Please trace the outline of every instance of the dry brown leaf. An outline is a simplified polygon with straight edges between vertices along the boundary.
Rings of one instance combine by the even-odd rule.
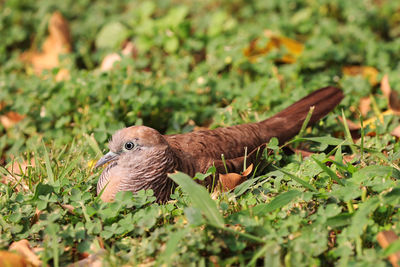
[[[220,266],[218,262],[219,262],[219,257],[214,255],[213,256],[209,256],[210,263],[211,262],[214,264],[212,265],[216,267],[220,267]]]
[[[399,138],[400,138],[400,126],[397,126],[393,131],[392,129],[391,135],[396,137]]]
[[[252,172],[253,168],[253,164],[252,164],[241,174],[234,173],[220,174],[219,177],[219,181],[222,187],[223,192],[224,191],[228,191],[233,189],[237,186],[244,182],[247,178],[248,175]]]
[[[371,130],[372,129],[375,129],[376,127],[375,123],[378,119],[379,120],[378,116],[373,116],[375,117],[372,117],[368,119],[363,122],[364,126],[364,127],[368,125],[370,125]],[[385,116],[394,114],[392,113],[394,112],[390,109],[389,109],[385,111],[380,114],[380,115]]]
[[[29,243],[26,239],[25,239],[18,241],[11,244],[9,248],[9,251],[15,251],[22,256],[23,256],[26,261],[27,262],[31,265],[36,267],[38,266],[42,266],[42,263],[39,258],[32,250]]]
[[[293,150],[296,154],[300,154],[303,159],[315,154],[316,153],[300,149],[293,149]]]
[[[350,162],[354,159],[355,155],[353,154],[351,155],[344,155],[343,158],[343,163],[347,164],[345,163]]]
[[[117,53],[114,53],[107,55],[103,60],[101,64],[100,70],[103,71],[108,71],[112,69],[115,63],[121,60],[121,56]],[[121,54],[124,56],[129,57],[136,57],[137,53],[137,50],[135,46],[132,42],[126,42],[123,47]]]
[[[65,69],[60,69],[57,73],[55,79],[57,82],[61,81],[68,80],[70,79],[70,75],[69,70]]]
[[[373,3],[379,7],[380,7],[389,1],[387,0],[373,0]]]
[[[363,117],[367,116],[368,113],[371,109],[371,101],[370,97],[364,97],[360,99],[359,108],[360,112]]]
[[[10,111],[5,114],[0,116],[0,122],[6,130],[12,127],[20,121],[24,119],[25,117],[25,115],[21,115],[13,111]]]
[[[12,174],[23,175],[21,174],[25,173],[28,167],[33,167],[35,166],[35,162],[34,158],[30,158],[30,163],[25,160],[21,160],[15,159],[13,163],[13,164],[6,168]]]
[[[389,82],[389,78],[387,74],[385,74],[381,81],[381,87],[380,87],[383,94],[388,100],[388,104],[390,109],[392,110],[395,115],[400,115],[400,99],[397,92],[391,89],[390,83]]]
[[[400,115],[400,99],[398,93],[396,91],[392,91],[390,92],[389,101],[389,107],[393,112],[396,115]]]
[[[15,253],[10,252],[6,251],[0,251],[0,266],[3,267],[11,266],[14,267],[24,267],[33,266],[27,262],[24,258],[24,257]]]
[[[342,68],[343,75],[344,74],[350,76],[356,76],[360,75],[368,79],[369,83],[373,86],[377,85],[378,84],[377,77],[379,73],[377,69],[373,67],[369,66],[346,66]]]
[[[252,172],[253,168],[253,164],[249,165],[251,166],[248,166],[246,170],[241,173],[242,176],[246,177]]]
[[[381,247],[384,249],[394,242],[398,240],[398,236],[391,230],[387,231],[385,231],[379,232],[377,236],[377,240]],[[399,266],[398,263],[400,260],[400,251],[394,253],[389,256],[389,260],[394,267],[398,267]]]
[[[288,53],[278,60],[279,61],[285,63],[294,63],[299,55],[300,56],[304,48],[303,44],[295,40],[282,36],[275,34],[268,30],[263,33],[270,39],[265,46],[257,46],[258,40],[257,38],[250,42],[249,46],[245,48],[243,52],[246,57],[248,57],[250,62],[255,62],[258,57],[265,55],[275,49],[278,49],[283,46],[287,49]]]
[[[71,45],[70,32],[68,23],[61,14],[60,12],[54,12],[51,17],[49,23],[48,27],[49,35],[44,42],[42,48],[42,52],[37,51],[33,48],[29,51],[22,54],[21,56],[21,60],[28,63],[32,64],[36,74],[41,74],[43,70],[47,69],[51,69],[59,66],[59,55],[71,52]],[[65,76],[65,70],[64,74],[60,74],[60,76]]]
[[[30,165],[26,160],[18,158],[20,159],[15,159],[11,165],[7,166],[7,170],[10,174],[2,176],[0,176],[0,182],[4,184],[9,184],[9,183],[19,185],[14,189],[17,191],[26,190],[30,189],[29,188],[25,181],[20,180],[19,177],[20,176],[26,172],[27,168],[31,166],[35,166],[35,162],[33,158],[31,158],[30,163]]]
[[[385,74],[382,79],[381,81],[381,85],[380,87],[382,92],[384,96],[388,98],[390,96],[391,90],[390,84],[389,82],[389,78],[387,74]]]
[[[220,181],[224,191],[228,191],[233,189],[238,185],[242,183],[246,180],[246,177],[243,177],[242,175],[235,173],[228,173],[226,174],[220,174],[219,177],[219,181]]]
[[[74,209],[75,209],[72,205],[66,204],[61,204],[61,207],[68,211],[69,213],[74,214],[75,214]]]
[[[101,68],[100,66],[101,71],[107,71],[112,69],[115,62],[117,62],[121,60],[121,56],[117,53],[113,53],[106,56],[105,57],[101,63]]]
[[[41,211],[37,208],[36,207],[34,216],[32,216],[30,222],[31,220],[31,225],[32,225],[39,221],[39,218],[42,213],[42,211]]]
[[[283,90],[285,87],[285,83],[284,76],[279,73],[278,68],[279,67],[273,66],[272,65],[271,71],[272,69],[272,74],[278,79],[280,86],[281,89]]]

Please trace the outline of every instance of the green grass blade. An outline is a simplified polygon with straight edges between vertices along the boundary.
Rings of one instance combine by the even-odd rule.
[[[343,145],[351,145],[351,143],[350,143],[346,140],[341,139],[329,136],[324,136],[322,137],[306,137],[298,138],[294,139],[288,143],[286,144],[288,144],[299,141],[309,141],[316,142],[320,143],[334,146]]]
[[[64,167],[61,173],[58,177],[60,178],[58,179],[62,179],[75,168],[78,166],[78,162],[82,161],[81,160],[80,158],[76,158],[72,160],[67,162],[65,169]]]
[[[308,125],[309,122],[312,116],[313,112],[315,108],[315,106],[311,106],[308,113],[306,118],[303,123],[300,131],[298,135],[298,138],[301,138],[304,134]]]
[[[346,117],[343,110],[342,110],[343,126],[344,124],[345,132],[345,138],[348,142],[350,145],[350,149],[351,149],[353,154],[356,154],[357,152],[355,147],[354,144],[350,131],[348,126]]]
[[[246,266],[247,267],[255,266],[257,260],[266,254],[266,252],[270,249],[271,245],[267,244],[262,247],[256,252],[254,254],[252,258]]]
[[[176,250],[177,249],[179,244],[186,233],[186,228],[179,230],[178,231],[171,234],[170,235],[169,239],[166,244],[165,249],[162,253],[158,258],[156,262],[155,266],[171,266],[171,259],[173,254]]]
[[[96,140],[93,135],[84,134],[82,135],[86,138],[87,142],[93,151],[96,155],[96,156],[103,155],[103,154]]]
[[[218,209],[216,204],[211,198],[207,190],[203,187],[199,185],[195,182],[187,175],[183,173],[180,172],[172,174],[169,174],[169,177],[180,186],[181,186],[184,192],[188,194],[194,206],[203,212],[203,213],[210,223],[219,227],[224,227],[224,220],[221,214]]]
[[[328,174],[332,180],[336,181],[339,184],[343,186],[344,184],[344,182],[329,168],[323,163],[318,160],[313,156],[312,157],[312,158],[324,172]]]
[[[391,255],[400,251],[400,239],[398,239],[396,240],[383,250],[383,257],[385,257],[385,258]]]
[[[45,145],[42,140],[42,144],[44,151],[45,166],[46,168],[47,176],[49,180],[50,184],[54,184],[54,174],[52,170],[50,159],[48,152]]]
[[[276,197],[269,203],[264,204],[266,203],[256,205],[253,209],[254,214],[257,215],[262,215],[273,211],[279,209],[288,204],[297,197],[303,193],[297,190],[291,190],[286,192],[280,194]]]
[[[298,183],[305,187],[306,188],[314,192],[318,192],[312,185],[300,178],[291,173],[284,170],[274,165],[272,165],[275,169],[287,175]]]
[[[361,160],[363,160],[364,150],[364,141],[365,135],[364,124],[363,119],[361,113],[359,113],[359,117],[360,121],[361,129],[360,128],[361,134],[361,141],[360,146],[361,156]]]

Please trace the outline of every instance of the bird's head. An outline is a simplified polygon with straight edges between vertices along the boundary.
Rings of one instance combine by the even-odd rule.
[[[167,173],[173,171],[174,165],[172,152],[165,138],[157,130],[143,126],[132,126],[118,131],[113,135],[109,143],[109,147],[110,151],[106,154],[96,163],[95,167],[99,167],[109,162],[109,164],[101,175],[97,185],[97,191],[98,195],[104,188],[102,199],[110,202],[118,191],[129,191],[136,192],[142,189],[153,189],[156,196],[162,193],[162,184],[166,183]]]
[[[109,147],[110,151],[105,155],[96,163],[95,168],[99,167],[103,165],[112,161],[117,160],[121,157],[126,157],[128,154],[132,157],[137,157],[141,155],[141,152],[150,149],[165,149],[168,145],[168,144],[161,134],[156,130],[148,127],[142,126],[134,126],[122,129],[114,133],[109,143]]]

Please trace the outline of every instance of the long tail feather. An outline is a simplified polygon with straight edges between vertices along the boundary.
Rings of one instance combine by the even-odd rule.
[[[317,90],[270,118],[260,123],[268,136],[277,136],[281,144],[282,143],[295,136],[299,132],[308,113],[309,113],[310,107],[314,106],[314,110],[311,118],[308,124],[313,124],[325,116],[339,104],[343,97],[343,93],[340,89],[330,86]]]

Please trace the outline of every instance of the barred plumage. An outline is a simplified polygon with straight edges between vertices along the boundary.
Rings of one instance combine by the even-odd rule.
[[[134,126],[117,131],[113,136],[109,144],[110,152],[97,163],[98,167],[109,161],[113,161],[103,172],[99,180],[97,190],[98,194],[105,187],[102,197],[104,201],[112,201],[117,191],[129,191],[136,192],[143,189],[152,189],[158,201],[168,200],[173,182],[168,178],[167,174],[175,171],[181,171],[193,176],[198,172],[204,172],[214,164],[219,172],[223,172],[224,168],[221,159],[221,154],[224,154],[229,171],[239,171],[242,166],[245,146],[250,153],[247,162],[249,163],[256,160],[257,149],[264,150],[263,145],[273,137],[277,137],[281,143],[287,141],[298,133],[312,105],[315,108],[309,123],[314,123],[323,117],[337,105],[343,97],[342,91],[333,87],[327,87],[316,91],[285,109],[269,119],[256,123],[250,123],[212,130],[199,131],[190,133],[164,136],[154,129],[143,126]],[[127,150],[124,145],[128,142],[135,144],[132,149]],[[206,179],[203,184],[207,186],[212,182]]]

